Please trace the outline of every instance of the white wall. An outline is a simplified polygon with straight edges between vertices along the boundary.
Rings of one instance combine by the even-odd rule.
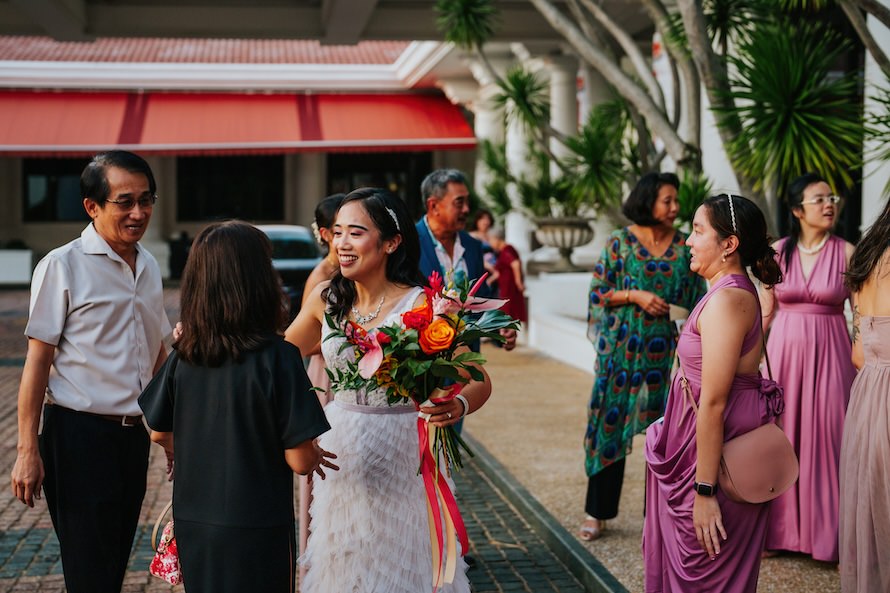
[[[881,163],[869,162],[864,167],[861,228],[863,231],[871,225],[883,209],[887,199],[884,190],[890,180],[890,160]],[[867,98],[865,104],[866,112],[879,112],[880,106],[870,97],[875,87],[888,88],[888,81],[869,53],[866,58],[865,73]],[[874,37],[878,45],[886,51],[890,48],[890,30],[873,17],[868,17],[868,23],[870,32]],[[874,142],[866,142],[866,155],[878,148],[888,148],[876,146]],[[882,0],[883,5],[890,7],[890,0]]]

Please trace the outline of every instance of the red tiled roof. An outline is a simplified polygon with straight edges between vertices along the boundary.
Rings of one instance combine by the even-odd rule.
[[[48,37],[28,36],[0,36],[0,60],[25,61],[159,63],[244,63],[267,64],[364,64],[385,65],[394,63],[410,43],[399,41],[364,41],[352,46],[328,46],[314,40],[185,39],[139,38],[100,38],[92,42],[59,42]]]

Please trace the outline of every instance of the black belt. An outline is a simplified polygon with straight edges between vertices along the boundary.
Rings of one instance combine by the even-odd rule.
[[[78,414],[83,414],[103,419],[120,425],[124,427],[132,427],[141,423],[142,419],[142,415],[131,416],[123,415],[95,414],[95,413],[75,410],[47,401],[45,405],[51,406],[70,412]]]

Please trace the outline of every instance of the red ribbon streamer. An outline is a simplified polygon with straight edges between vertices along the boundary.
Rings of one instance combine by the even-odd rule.
[[[461,552],[465,553],[469,546],[466,529],[454,496],[443,473],[439,471],[437,459],[431,445],[431,434],[437,430],[443,430],[429,425],[427,421],[419,417],[417,423],[420,460],[420,470],[426,491],[431,534],[432,564],[434,577],[433,592],[435,593],[443,579],[447,584],[452,581],[453,575],[443,570],[443,560],[447,562],[448,540],[456,535],[461,545]],[[456,384],[445,397],[429,398],[435,403],[442,403],[453,398],[460,386]],[[443,509],[447,514],[447,522],[453,524],[453,531],[443,521]],[[440,505],[440,499],[444,506],[444,510]]]

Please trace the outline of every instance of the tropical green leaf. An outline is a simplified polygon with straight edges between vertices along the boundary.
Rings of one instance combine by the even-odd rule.
[[[736,43],[742,40],[747,39],[756,26],[765,24],[773,20],[776,12],[775,0],[704,0],[703,5],[703,11],[708,27],[709,36],[714,44],[720,48],[720,54],[726,56],[730,43]]]
[[[786,182],[807,171],[815,171],[822,175],[836,188],[853,186],[853,172],[861,165],[861,148],[864,129],[858,92],[858,80],[855,74],[838,75],[834,68],[837,58],[849,47],[846,40],[826,27],[803,22],[781,22],[756,28],[748,40],[741,43],[735,56],[730,58],[734,68],[729,95],[735,106],[733,110],[742,122],[742,132],[726,146],[735,170],[755,180],[755,190],[775,184],[783,195]],[[726,117],[728,111],[715,110],[718,118]]]
[[[494,143],[486,139],[479,144],[480,158],[491,174],[485,184],[480,198],[498,217],[502,217],[512,210],[513,205],[508,193],[508,186],[510,182],[510,175],[507,160],[505,143]]]
[[[684,170],[681,178],[681,182],[678,191],[678,199],[680,206],[679,213],[675,222],[676,224],[691,223],[696,210],[702,203],[706,199],[711,195],[712,188],[711,183],[703,173],[697,173]]]
[[[527,70],[520,64],[509,69],[502,80],[498,84],[500,91],[494,96],[493,101],[496,107],[504,110],[508,122],[517,122],[533,136],[550,118],[550,101],[549,90],[547,82],[532,72]]]
[[[444,34],[445,40],[455,44],[464,49],[474,49],[479,48],[493,37],[497,22],[498,11],[494,6],[492,0],[437,0],[435,9],[438,14],[436,22],[438,30]]]
[[[787,11],[803,10],[814,11],[814,12],[826,9],[836,5],[835,0],[778,0],[778,5],[783,9]]]
[[[430,370],[433,376],[440,378],[454,380],[452,381],[457,381],[461,380],[461,376],[457,368],[448,364],[433,364]]]
[[[455,356],[452,361],[463,364],[485,364],[486,360],[482,354],[477,352],[469,351],[470,352],[465,352]]]
[[[570,138],[567,145],[573,154],[567,159],[567,163],[574,174],[572,178],[572,191],[579,208],[585,204],[593,204],[598,206],[620,204],[622,184],[627,174],[628,169],[629,153],[623,150],[624,138],[628,132],[630,121],[627,111],[622,102],[615,101],[596,105],[578,135]]]
[[[730,45],[748,37],[756,25],[768,23],[775,18],[777,7],[774,0],[703,0],[702,11],[704,15],[710,40],[718,48],[721,55],[726,56]],[[669,27],[665,41],[675,49],[688,50],[688,40],[680,12],[675,8],[669,12]]]

